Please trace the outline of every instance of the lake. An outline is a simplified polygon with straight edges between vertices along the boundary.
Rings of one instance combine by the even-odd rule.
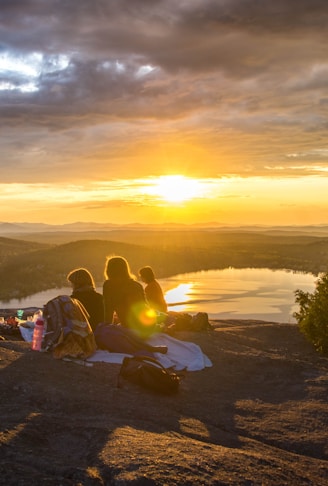
[[[295,303],[295,290],[300,289],[311,292],[315,289],[315,282],[317,278],[310,274],[281,270],[257,269],[251,268],[241,269],[230,268],[222,270],[213,270],[180,275],[161,281],[165,296],[168,303],[181,302],[181,305],[169,306],[173,310],[195,313],[201,311],[207,312],[212,319],[256,319],[283,322],[296,322],[292,314],[300,308]]]
[[[223,270],[212,270],[183,274],[159,280],[165,294],[170,310],[186,312],[193,314],[199,312],[207,312],[212,319],[255,319],[278,322],[296,322],[292,315],[299,308],[295,303],[295,289],[301,289],[305,291],[313,292],[317,278],[310,274],[281,270],[276,270],[247,268],[243,269],[228,268]],[[8,302],[0,302],[0,308],[42,307],[49,300],[56,295],[72,293],[70,286],[59,289],[53,289],[35,294],[23,299],[13,299]]]

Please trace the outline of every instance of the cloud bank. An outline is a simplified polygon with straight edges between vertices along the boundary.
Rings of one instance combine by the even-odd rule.
[[[171,0],[80,0],[74,3],[63,0],[2,0],[0,11],[0,118],[2,155],[0,161],[2,182],[34,182],[69,181],[73,178],[91,180],[143,177],[173,172],[187,173],[199,177],[219,177],[231,174],[242,175],[294,176],[317,173],[327,168],[328,48],[327,38],[328,6],[326,0],[204,0],[181,1]]]

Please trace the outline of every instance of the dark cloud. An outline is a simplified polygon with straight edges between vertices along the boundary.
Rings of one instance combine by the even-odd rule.
[[[328,17],[328,3],[324,0],[199,0],[179,2],[175,0],[80,0],[75,2],[66,0],[2,0],[0,10],[0,122],[2,130],[3,164],[40,159],[53,161],[48,173],[53,177],[62,159],[70,166],[69,177],[80,160],[81,169],[86,170],[90,159],[96,158],[102,171],[109,163],[118,170],[117,160],[127,154],[134,161],[133,152],[150,141],[149,151],[163,139],[163,147],[178,132],[186,145],[192,145],[195,138],[218,156],[229,154],[229,162],[221,162],[220,171],[233,170],[263,172],[265,164],[277,159],[289,165],[284,153],[294,152],[294,148],[323,148],[327,117],[328,77],[326,30]],[[206,168],[210,174],[219,171],[215,165],[216,156],[211,155]],[[172,163],[168,157],[157,162],[157,171]],[[188,160],[188,168],[197,171],[198,160]],[[240,146],[243,146],[245,163],[240,162]],[[6,178],[12,177],[13,168],[7,172]],[[127,172],[128,160],[122,164]],[[138,158],[138,167],[144,166]]]

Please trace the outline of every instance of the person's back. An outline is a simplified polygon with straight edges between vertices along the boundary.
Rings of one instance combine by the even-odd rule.
[[[120,324],[134,330],[140,336],[144,338],[149,336],[153,331],[156,324],[156,315],[154,311],[149,308],[144,291],[143,287],[140,283],[136,281],[131,273],[127,260],[119,256],[115,256],[107,259],[105,270],[105,275],[106,279],[103,285],[103,292],[105,319],[107,323],[114,323],[114,312],[117,316]]]
[[[130,319],[131,309],[139,304],[145,304],[146,301],[144,291],[141,284],[131,278],[128,279],[116,280],[109,279],[104,282],[103,287],[103,294],[105,314],[105,321],[111,323],[113,322],[113,315],[115,311],[120,324],[124,326],[131,327]]]
[[[167,313],[167,306],[162,289],[160,285],[156,279],[153,271],[151,267],[147,266],[139,269],[139,274],[142,280],[142,281],[146,283],[145,292],[146,298],[151,308],[157,311]]]
[[[104,321],[103,300],[103,296],[95,290],[91,289],[88,290],[78,289],[72,293],[71,296],[79,300],[83,305],[87,311],[89,315],[89,321],[91,326],[94,332],[96,327],[99,323]]]
[[[104,321],[104,312],[103,295],[96,291],[94,281],[92,275],[87,269],[81,268],[74,270],[67,275],[67,280],[72,283],[73,289],[72,295],[70,296],[79,300],[85,308],[89,315],[89,320],[92,330],[94,331],[99,323]]]
[[[150,306],[155,310],[166,313],[167,311],[167,304],[164,298],[163,292],[161,287],[159,283],[155,280],[145,286],[145,294]]]

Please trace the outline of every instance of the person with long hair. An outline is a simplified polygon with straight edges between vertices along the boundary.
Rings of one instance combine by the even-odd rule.
[[[143,287],[135,278],[130,269],[128,262],[124,257],[118,256],[113,256],[107,259],[105,269],[105,275],[106,279],[103,285],[104,315],[105,321],[111,323],[115,322],[114,317],[115,312],[119,323],[123,326],[133,329],[142,336],[146,337],[147,335],[151,334],[151,329],[156,323],[156,314],[148,305]]]
[[[97,344],[100,349],[107,349],[113,352],[125,352],[133,354],[140,352],[152,353],[156,352],[167,353],[167,346],[151,346],[144,341],[154,332],[156,325],[156,313],[149,306],[147,302],[143,287],[135,278],[131,272],[128,262],[123,256],[113,256],[107,258],[105,266],[103,289],[104,315],[105,322],[98,326],[95,335]]]
[[[168,308],[164,296],[162,289],[159,283],[156,279],[153,269],[149,266],[144,266],[139,271],[139,275],[141,279],[146,285],[144,289],[147,300],[151,308],[155,310],[163,313],[167,313]]]
[[[99,323],[104,321],[104,311],[103,298],[102,294],[96,291],[94,279],[90,271],[85,268],[78,268],[73,270],[67,275],[67,279],[72,285],[73,290],[71,296],[79,300],[85,308],[89,316],[89,322],[93,331],[95,331],[96,327]]]
[[[129,263],[124,257],[118,256],[113,256],[107,259],[105,269],[105,281],[103,285],[104,310],[105,316],[105,322],[115,323],[114,312],[119,323],[123,326],[133,328],[138,327],[143,316],[139,313],[143,310],[147,310],[147,303],[145,293],[143,287],[135,278],[130,269]]]

